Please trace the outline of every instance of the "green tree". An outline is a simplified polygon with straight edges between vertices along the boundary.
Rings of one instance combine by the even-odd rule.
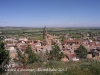
[[[43,62],[47,62],[48,61],[48,57],[49,53],[47,49],[46,52],[44,52],[40,51],[38,54],[38,60],[40,63]]]
[[[49,54],[48,59],[51,60],[59,61],[63,56],[63,54],[60,49],[58,45],[56,44],[55,43],[53,47],[52,45],[52,49]]]
[[[63,35],[59,38],[61,38],[61,44],[64,45],[64,43],[65,39],[66,39],[64,35]]]
[[[4,66],[9,63],[10,58],[9,53],[9,51],[5,49],[4,43],[2,42],[0,42],[0,72],[1,74],[3,69],[4,71]]]
[[[17,55],[15,59],[14,58],[15,62],[19,62],[17,63],[22,64],[26,65],[32,63],[33,63],[38,60],[37,57],[37,56],[34,52],[33,50],[32,52],[32,49],[29,45],[26,50],[24,50],[26,51],[22,53],[21,50],[17,49]]]
[[[21,64],[25,64],[26,63],[25,60],[26,57],[25,54],[22,53],[21,50],[20,50],[17,48],[16,47],[17,53],[16,58],[13,60],[16,62],[20,65]]]
[[[78,47],[76,51],[75,51],[78,57],[82,58],[86,58],[88,53],[87,49],[82,45],[80,45],[79,48]]]
[[[26,62],[30,63],[33,63],[38,60],[37,56],[34,52],[30,46],[29,45],[25,52],[26,56],[27,54],[28,61]]]

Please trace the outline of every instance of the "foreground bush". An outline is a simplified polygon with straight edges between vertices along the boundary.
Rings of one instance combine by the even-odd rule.
[[[14,75],[12,74],[17,75],[26,75],[24,74],[29,75],[100,75],[100,61],[92,60],[81,60],[77,62],[66,62],[68,63],[54,61],[50,61],[43,63],[36,63],[28,65],[27,64],[27,68],[36,69],[40,68],[47,69],[48,68],[53,69],[57,69],[57,71],[33,71],[19,72],[21,71],[17,72],[10,72],[9,71],[10,75]]]

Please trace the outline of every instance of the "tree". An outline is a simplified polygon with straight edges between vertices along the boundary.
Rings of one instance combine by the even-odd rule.
[[[36,54],[35,54],[33,50],[32,52],[32,49],[29,45],[23,54],[21,51],[22,50],[17,49],[17,55],[15,59],[14,58],[15,62],[19,62],[17,63],[25,65],[32,63],[33,63],[38,60]]]
[[[5,49],[4,44],[3,42],[0,42],[0,73],[2,73],[2,69],[3,70],[5,65],[9,63],[10,58],[9,53],[9,51]]]
[[[49,53],[47,49],[46,52],[41,51],[39,52],[38,53],[38,60],[40,63],[43,62],[47,62],[48,61],[48,57]]]
[[[60,49],[58,45],[57,44],[53,44],[55,45],[52,47],[52,49],[49,54],[48,59],[50,60],[54,60],[59,61],[63,56],[63,54]]]
[[[80,45],[79,48],[78,47],[76,51],[75,51],[77,56],[81,58],[86,58],[88,53],[87,49],[82,45]]]
[[[25,52],[26,56],[27,54],[28,61],[27,62],[29,63],[33,63],[38,60],[37,56],[34,52],[33,50],[32,52],[32,49],[29,45]]]
[[[19,64],[19,65],[24,64],[26,63],[26,59],[25,61],[26,57],[25,54],[22,53],[21,50],[20,50],[17,48],[16,47],[17,53],[16,58],[13,60]]]
[[[3,37],[0,36],[0,43],[2,41]]]
[[[63,35],[59,38],[61,38],[61,42],[63,46],[64,44],[65,39],[66,39],[64,35]]]

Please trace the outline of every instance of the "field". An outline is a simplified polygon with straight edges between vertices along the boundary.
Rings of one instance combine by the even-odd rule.
[[[0,28],[0,33],[1,31],[3,36],[8,38],[10,37],[13,38],[11,37],[16,38],[21,38],[25,37],[29,39],[30,40],[43,40],[43,28]],[[61,36],[67,34],[71,37],[74,38],[78,39],[82,38],[82,33],[88,34],[86,33],[88,33],[92,36],[100,36],[100,29],[98,28],[47,28],[48,35],[49,34],[59,36]]]

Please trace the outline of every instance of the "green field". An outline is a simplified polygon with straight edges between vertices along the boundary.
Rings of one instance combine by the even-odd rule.
[[[6,29],[8,28],[2,28],[4,29],[0,29],[0,32],[2,32],[2,35],[6,37],[14,37],[12,38],[16,37],[14,38],[26,37],[31,40],[38,40],[36,39],[40,40],[38,39],[43,40],[43,28],[12,28],[8,29],[10,28]],[[82,33],[88,34],[87,33],[91,34],[91,36],[100,36],[100,29],[98,28],[47,28],[48,34],[59,36],[66,35],[64,34],[68,34],[71,35],[69,36],[73,38],[80,39],[82,36],[81,32]]]

